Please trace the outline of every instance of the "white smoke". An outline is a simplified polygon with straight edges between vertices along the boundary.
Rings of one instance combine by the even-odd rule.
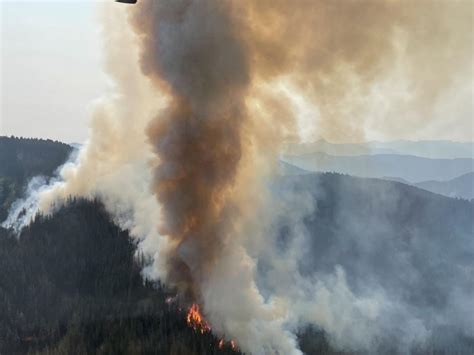
[[[165,241],[158,234],[157,228],[160,218],[160,207],[151,192],[152,168],[157,164],[147,139],[145,132],[154,112],[164,105],[164,101],[141,74],[137,59],[139,55],[136,40],[127,27],[126,13],[123,7],[107,6],[102,13],[103,35],[106,48],[105,67],[112,80],[110,84],[110,92],[95,102],[90,125],[90,138],[63,166],[58,169],[57,176],[49,180],[42,177],[35,177],[29,183],[25,198],[15,202],[2,226],[13,229],[18,232],[32,221],[38,213],[50,214],[67,202],[67,198],[100,198],[108,211],[119,226],[130,231],[131,235],[139,240],[139,251],[145,250],[147,255],[154,256]]]

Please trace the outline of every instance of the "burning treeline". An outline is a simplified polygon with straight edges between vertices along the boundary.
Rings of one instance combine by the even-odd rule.
[[[446,109],[455,116],[459,106],[435,105],[453,93],[472,93],[472,85],[462,79],[472,77],[472,10],[470,1],[320,1],[260,0],[250,1],[188,0],[162,1],[140,0],[138,4],[127,8],[111,3],[105,12],[105,43],[108,69],[117,84],[117,95],[99,105],[93,117],[91,138],[76,162],[62,168],[62,181],[39,191],[37,207],[46,211],[51,203],[69,196],[100,196],[121,225],[139,239],[141,250],[151,256],[155,262],[145,272],[151,277],[159,277],[176,288],[187,304],[196,303],[214,331],[235,339],[241,350],[255,354],[299,354],[294,332],[301,323],[328,325],[328,333],[342,334],[337,322],[325,320],[324,311],[306,312],[312,304],[319,304],[312,280],[307,282],[295,266],[299,251],[292,252],[293,259],[277,258],[273,250],[271,231],[275,232],[276,216],[285,209],[269,193],[266,183],[274,171],[280,146],[284,141],[297,139],[311,130],[311,139],[325,138],[332,141],[362,141],[370,136],[371,131],[379,129],[385,138],[403,136],[420,127],[430,130],[440,126]],[[257,264],[266,254],[268,268],[274,268],[273,283],[284,285],[277,277],[293,280],[292,286],[263,291],[256,280]],[[312,128],[301,124],[302,107],[311,110]],[[295,224],[310,208],[300,211],[294,208],[288,211]],[[290,295],[291,287],[298,288],[302,282],[306,289]]]
[[[195,304],[192,304],[188,311],[186,318],[187,324],[197,332],[203,334],[209,332],[211,332],[211,328],[207,322],[202,315],[200,311],[199,305]],[[222,349],[227,346],[235,350],[238,348],[234,340],[231,340],[227,343],[224,338],[220,338],[218,342],[218,348]]]

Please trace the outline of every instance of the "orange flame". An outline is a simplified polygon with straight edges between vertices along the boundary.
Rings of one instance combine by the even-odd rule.
[[[230,340],[227,344],[226,342],[222,337],[219,341],[218,346],[220,350],[224,349],[224,347],[229,347],[233,350],[236,351],[238,348],[235,341],[234,340]]]
[[[191,327],[196,331],[198,331],[202,334],[207,333],[205,332],[210,332],[211,329],[207,322],[205,321],[200,312],[199,307],[197,304],[193,304],[190,308],[187,315],[187,324]]]
[[[195,331],[199,331],[202,334],[212,331],[210,326],[203,317],[200,312],[199,305],[193,304],[189,309],[187,315],[187,322],[188,326],[192,327]],[[235,341],[231,340],[227,343],[222,337],[218,343],[218,348],[223,349],[227,344],[233,351],[238,349]]]

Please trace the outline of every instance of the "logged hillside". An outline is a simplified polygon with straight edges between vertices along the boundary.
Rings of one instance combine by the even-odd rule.
[[[7,214],[6,212],[13,202],[22,195],[29,179],[35,176],[45,176],[49,177],[53,175],[55,170],[66,161],[73,150],[71,146],[56,141],[48,140],[10,137],[0,137],[0,222],[6,218]]]

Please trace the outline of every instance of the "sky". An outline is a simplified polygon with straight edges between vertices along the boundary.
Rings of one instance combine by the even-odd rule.
[[[98,16],[99,1],[89,0],[61,0],[47,2],[39,0],[0,0],[0,135],[49,138],[70,143],[86,141],[88,134],[88,124],[94,100],[100,98],[107,89],[108,80],[102,69],[103,54]],[[367,119],[366,140],[425,139],[446,139],[458,141],[470,141],[474,140],[473,105],[473,78],[464,78],[465,90],[448,92],[444,96],[445,100],[439,103],[438,118],[434,117],[433,124],[427,125],[418,130],[402,129],[403,134],[397,134],[395,127],[410,127],[410,119],[397,117],[388,121],[380,117],[381,108],[388,97],[382,97],[382,104],[373,102],[376,108],[372,119]],[[297,110],[298,125],[304,139],[310,141],[317,137],[318,127],[314,124],[318,116],[317,106],[296,98],[293,103]]]
[[[106,88],[107,78],[102,70],[102,57],[97,10],[97,3],[92,1],[10,1],[0,0],[1,7],[1,32],[0,51],[1,70],[0,75],[1,83],[0,102],[1,106],[0,119],[0,134],[54,139],[70,143],[84,141],[88,134],[88,124],[93,100],[99,98]]]

